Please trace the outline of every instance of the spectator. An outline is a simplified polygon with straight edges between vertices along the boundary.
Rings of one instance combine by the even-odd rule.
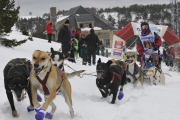
[[[76,33],[75,27],[73,27],[71,33],[73,33],[74,37]]]
[[[80,40],[81,29],[78,29],[75,35],[75,37],[79,42]],[[79,50],[78,51],[79,55],[82,59],[82,57]]]
[[[66,59],[68,56],[68,52],[70,51],[70,47],[69,44],[71,40],[70,35],[70,30],[68,28],[69,24],[69,20],[67,19],[65,22],[65,23],[61,29],[60,30],[58,36],[58,42],[61,42],[62,44],[62,52],[64,55]]]
[[[167,57],[166,52],[166,51],[167,50],[163,49],[163,60],[166,64],[166,60],[165,62],[166,59],[166,55]]]
[[[78,29],[75,35],[75,37],[79,42],[80,39],[81,29]]]
[[[45,29],[47,32],[48,38],[48,42],[51,43],[52,32],[53,32],[52,20],[48,20],[48,22],[45,28]]]
[[[102,41],[99,41],[98,46],[97,44],[97,49],[96,54],[99,55],[100,46],[102,45]]]
[[[76,63],[75,58],[75,56],[77,60],[78,56],[78,51],[77,53],[78,47],[78,40],[74,38],[74,36],[72,32],[70,35],[71,39],[70,46],[70,53],[71,51],[70,55],[70,59],[67,59],[70,61]]]
[[[173,60],[175,55],[174,48],[170,46],[167,50],[166,55],[167,55],[166,64],[168,66],[173,67]],[[170,69],[171,71],[171,68]]]
[[[88,52],[88,63],[91,67],[91,55],[93,59],[93,65],[97,64],[96,63],[95,60],[96,62],[96,52],[97,46],[99,41],[97,40],[99,40],[97,35],[94,33],[94,29],[92,29],[91,28],[90,33],[91,34],[87,35],[86,40]]]
[[[79,50],[83,60],[82,63],[82,65],[86,65],[87,64],[88,56],[87,50],[86,37],[85,33],[84,32],[81,36],[81,38],[79,42]]]

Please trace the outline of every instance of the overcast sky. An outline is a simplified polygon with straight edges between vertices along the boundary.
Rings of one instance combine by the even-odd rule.
[[[32,15],[39,16],[43,15],[45,13],[49,13],[50,11],[50,7],[56,7],[56,10],[68,10],[73,7],[79,6],[80,5],[84,7],[91,7],[102,8],[106,8],[110,7],[110,8],[119,6],[117,7],[129,6],[135,4],[144,4],[142,5],[151,4],[169,4],[171,0],[15,0],[16,8],[18,5],[18,1],[19,1],[20,9],[20,16],[30,15],[29,14],[29,12],[32,12]]]

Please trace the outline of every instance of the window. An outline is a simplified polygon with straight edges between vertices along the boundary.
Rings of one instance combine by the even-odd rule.
[[[104,40],[106,41],[106,46],[110,46],[110,40],[108,39]]]
[[[89,23],[89,28],[92,28],[92,23]]]
[[[83,24],[81,22],[80,24],[80,28],[83,28]]]

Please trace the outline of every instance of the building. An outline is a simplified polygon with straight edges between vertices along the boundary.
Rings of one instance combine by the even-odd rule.
[[[56,28],[57,32],[54,32],[54,36],[55,35],[53,38],[56,42],[58,38],[57,35],[58,35],[58,31],[62,26],[68,18],[70,23],[69,28],[71,31],[72,27],[75,27],[76,29],[81,28],[81,31],[85,33],[86,35],[90,33],[89,29],[94,28],[95,32],[98,36],[101,41],[102,39],[103,44],[106,46],[110,47],[112,46],[113,36],[117,31],[117,29],[111,25],[111,21],[109,21],[105,19],[102,18],[89,9],[81,6],[77,6],[77,7],[72,8],[68,11],[62,16],[58,18],[57,17],[56,24]],[[51,14],[50,16],[52,16]]]

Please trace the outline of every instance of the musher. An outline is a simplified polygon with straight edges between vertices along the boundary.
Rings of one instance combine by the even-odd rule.
[[[162,43],[162,41],[160,37],[156,32],[152,32],[149,28],[149,24],[146,22],[142,22],[141,25],[141,34],[139,36],[139,40],[138,38],[136,45],[137,43],[137,50],[140,56],[145,57],[145,54],[151,55],[151,59],[152,58],[154,59],[155,67],[157,67],[159,69],[161,68],[159,60],[159,49]],[[143,62],[143,58],[141,61],[141,68],[142,70]]]

